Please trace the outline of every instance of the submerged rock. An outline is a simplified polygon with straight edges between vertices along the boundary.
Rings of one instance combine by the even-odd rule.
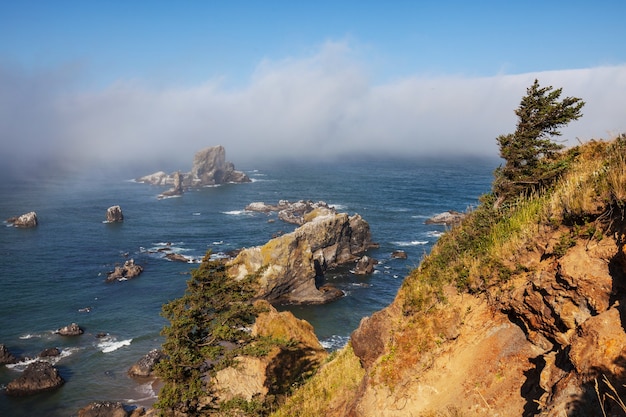
[[[20,377],[8,383],[6,389],[6,394],[12,396],[23,396],[35,394],[41,392],[51,390],[60,387],[65,382],[59,374],[57,369],[47,362],[43,361],[37,361],[28,365]]]
[[[36,212],[33,211],[31,212],[10,218],[5,221],[11,224],[15,227],[22,228],[32,228],[38,226],[38,220]]]

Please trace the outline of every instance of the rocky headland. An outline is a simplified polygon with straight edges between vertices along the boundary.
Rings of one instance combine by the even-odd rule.
[[[191,171],[183,174],[179,171],[170,174],[160,171],[136,179],[137,182],[161,186],[168,185],[173,188],[161,194],[160,197],[169,197],[181,195],[185,189],[190,188],[208,186],[229,183],[242,183],[251,182],[250,178],[244,173],[236,170],[233,163],[226,161],[225,150],[223,146],[219,145],[200,150],[194,156]]]

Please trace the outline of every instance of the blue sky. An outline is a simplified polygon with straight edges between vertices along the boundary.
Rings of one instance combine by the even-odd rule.
[[[133,151],[143,150],[148,158],[162,159],[172,155],[172,140],[177,142],[176,158],[190,160],[194,150],[219,143],[226,146],[229,159],[247,161],[256,158],[304,156],[312,152],[328,157],[350,152],[357,146],[390,153],[393,148],[414,156],[458,152],[497,155],[495,136],[515,130],[514,109],[534,78],[587,101],[583,118],[565,130],[573,138],[607,137],[626,130],[623,111],[626,92],[625,1],[490,1],[478,2],[455,1],[338,2],[256,1],[171,1],[0,1],[0,98],[0,138],[4,154],[26,155],[37,147],[43,157],[104,161],[115,154],[102,143],[114,144]]]

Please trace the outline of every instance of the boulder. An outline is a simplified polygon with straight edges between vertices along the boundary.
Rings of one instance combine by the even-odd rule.
[[[325,271],[343,264],[354,262],[362,254],[372,246],[369,224],[359,215],[349,216],[344,213],[313,211],[306,218],[307,222],[292,232],[274,238],[262,246],[244,249],[234,258],[226,263],[231,277],[241,279],[260,270],[258,297],[265,298],[271,302],[288,303],[324,303],[335,299],[342,292],[322,290],[321,285]]]
[[[464,219],[467,214],[455,211],[447,211],[433,216],[425,221],[425,224],[441,224],[449,226],[453,226],[460,223]]]
[[[407,259],[408,257],[405,251],[401,250],[396,250],[391,253],[391,258],[394,259]]]
[[[8,383],[6,389],[6,394],[12,396],[21,396],[30,395],[45,391],[51,390],[60,387],[65,382],[59,374],[57,369],[47,362],[43,361],[37,361],[28,365],[21,375],[16,379]]]
[[[155,367],[160,361],[166,357],[165,353],[159,350],[155,349],[148,353],[134,364],[131,367],[128,371],[129,376],[133,377],[142,378],[149,378],[155,376]]]
[[[115,205],[108,208],[106,214],[106,221],[109,223],[117,222],[121,222],[125,219],[124,218],[121,207],[119,205]]]
[[[139,265],[135,264],[133,259],[125,261],[124,266],[116,266],[114,270],[108,273],[107,276],[106,282],[118,281],[122,281],[134,278],[141,274],[144,268]]]
[[[84,333],[84,331],[79,325],[75,323],[71,323],[70,325],[60,328],[55,331],[55,333],[64,336],[76,336],[80,335]]]
[[[7,364],[12,364],[18,362],[18,360],[8,349],[4,344],[0,344],[0,365]]]
[[[365,275],[370,274],[374,271],[374,267],[379,263],[376,259],[364,256],[357,261],[354,269],[354,273],[358,275]]]
[[[33,211],[31,212],[10,218],[5,221],[11,224],[15,227],[22,228],[32,228],[38,226],[38,220],[36,212]]]

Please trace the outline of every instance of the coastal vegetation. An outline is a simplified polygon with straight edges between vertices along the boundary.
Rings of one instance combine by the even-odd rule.
[[[378,415],[376,407],[395,406],[398,415],[464,416],[462,398],[426,408],[427,401],[420,394],[425,373],[436,367],[437,356],[446,353],[450,362],[456,349],[454,343],[470,320],[476,328],[485,324],[486,316],[494,320],[493,332],[516,327],[524,340],[516,342],[516,349],[531,351],[534,356],[497,359],[497,370],[463,391],[473,393],[472,408],[479,402],[483,410],[492,410],[495,399],[487,400],[481,390],[493,389],[503,399],[507,379],[515,395],[522,396],[524,415],[533,415],[550,408],[550,401],[558,402],[556,382],[564,381],[583,392],[571,415],[588,415],[589,409],[604,413],[619,402],[623,382],[618,368],[595,365],[587,369],[577,352],[590,349],[581,341],[586,333],[585,321],[606,312],[613,314],[609,299],[617,299],[617,288],[599,296],[592,281],[592,293],[579,292],[578,284],[562,285],[568,263],[558,263],[576,247],[586,249],[616,240],[603,251],[618,250],[618,254],[604,255],[612,264],[610,273],[619,275],[617,264],[626,262],[621,254],[626,202],[626,134],[607,141],[595,140],[567,149],[550,139],[560,135],[559,128],[581,117],[582,99],[569,97],[559,102],[561,89],[541,88],[536,80],[516,111],[520,119],[515,133],[497,138],[505,165],[495,170],[492,190],[481,197],[478,206],[469,208],[463,221],[445,232],[429,254],[406,277],[392,305],[364,320],[355,333],[367,332],[365,347],[355,337],[342,349],[332,354],[316,373],[309,369],[304,378],[264,401],[233,400],[219,405],[205,402],[210,390],[206,377],[233,363],[238,355],[251,351],[268,352],[274,343],[290,344],[288,339],[260,339],[243,330],[251,326],[260,312],[252,301],[255,279],[252,275],[243,281],[229,280],[221,262],[206,258],[190,280],[186,296],[165,306],[163,310],[171,325],[163,331],[167,339],[164,349],[170,357],[160,368],[166,384],[156,404],[164,414],[176,409],[190,415],[260,415],[306,417],[356,415]],[[550,272],[556,276],[549,293],[542,282]],[[610,338],[611,347],[626,340],[621,334]],[[597,395],[590,403],[584,393],[594,394],[593,381]],[[598,380],[611,389],[600,392]],[[444,385],[453,391],[457,388],[453,381]],[[565,404],[553,408],[561,413]],[[575,375],[566,380],[565,371]],[[608,287],[598,281],[597,288]],[[527,378],[522,387],[520,377]],[[536,361],[536,369],[528,366]]]

